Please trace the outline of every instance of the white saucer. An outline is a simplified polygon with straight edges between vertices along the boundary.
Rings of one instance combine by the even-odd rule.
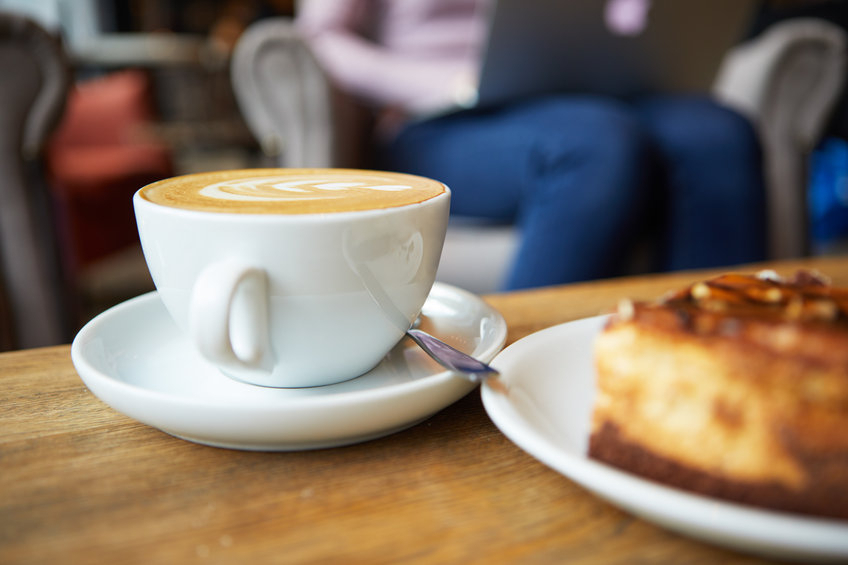
[[[108,310],[89,322],[76,336],[71,349],[73,364],[87,387],[106,404],[137,420],[189,441],[221,447],[256,450],[296,450],[340,446],[384,436],[422,421],[466,394],[476,386],[464,378],[441,369],[409,340],[404,340],[371,372],[340,384],[306,389],[271,389],[244,384],[225,377],[197,354],[173,323],[155,291],[130,300]],[[476,296],[459,288],[436,283],[422,311],[422,327],[457,348],[488,362],[504,345],[507,327],[501,315]]]
[[[531,455],[599,496],[628,511],[672,530],[723,546],[784,559],[848,561],[848,521],[820,519],[799,515],[769,511],[697,495],[640,478],[591,459],[587,455],[590,420],[595,393],[595,372],[593,363],[592,344],[606,317],[597,317],[563,324],[535,333],[516,342],[495,357],[492,363],[502,374],[510,389],[508,397],[484,385],[481,393],[485,409],[498,428],[511,440]]]

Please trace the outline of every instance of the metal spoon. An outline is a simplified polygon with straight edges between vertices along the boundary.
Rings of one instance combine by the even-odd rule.
[[[405,333],[433,359],[442,366],[465,377],[474,383],[488,382],[489,385],[505,393],[507,388],[499,378],[499,372],[487,364],[456,349],[422,330],[411,328]]]

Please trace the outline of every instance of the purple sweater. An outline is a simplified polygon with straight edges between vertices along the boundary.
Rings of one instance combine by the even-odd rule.
[[[413,115],[431,112],[457,101],[457,97],[466,95],[469,87],[475,85],[479,64],[479,51],[484,37],[488,0],[303,0],[299,6],[296,25],[311,45],[319,61],[334,81],[343,89],[381,108],[407,115]]]

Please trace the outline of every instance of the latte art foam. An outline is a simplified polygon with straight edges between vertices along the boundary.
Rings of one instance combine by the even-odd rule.
[[[444,184],[426,178],[397,173],[343,169],[256,169],[193,174],[160,181],[143,188],[140,192],[141,197],[156,204],[187,209],[213,212],[291,214],[328,213],[388,208],[418,203],[446,192]]]
[[[409,190],[413,190],[412,185],[384,184],[358,181],[342,182],[326,178],[299,180],[286,180],[279,177],[236,179],[207,186],[200,190],[200,195],[226,200],[253,201],[300,201],[309,199],[348,198],[352,192],[367,197],[368,191],[385,191],[389,192]]]

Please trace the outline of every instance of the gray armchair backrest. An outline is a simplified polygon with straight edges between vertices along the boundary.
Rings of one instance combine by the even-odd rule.
[[[0,347],[15,348],[56,344],[67,340],[70,328],[64,281],[58,249],[50,195],[47,189],[41,159],[47,137],[60,118],[70,83],[70,69],[60,42],[34,22],[22,16],[0,12],[0,104],[0,280],[7,310],[0,312],[0,328],[7,339]]]
[[[769,237],[771,258],[788,258],[806,255],[810,251],[807,207],[808,157],[820,139],[824,128],[844,87],[846,67],[846,35],[840,26],[815,18],[795,18],[773,25],[759,36],[733,49],[727,56],[717,79],[714,92],[719,99],[748,116],[757,127],[764,152],[764,161],[768,198]]]
[[[332,114],[332,93],[329,83],[311,51],[299,37],[290,20],[286,18],[272,18],[254,23],[240,38],[232,55],[231,70],[233,88],[243,116],[266,154],[275,158],[281,167],[330,167],[336,163],[334,121]]]

